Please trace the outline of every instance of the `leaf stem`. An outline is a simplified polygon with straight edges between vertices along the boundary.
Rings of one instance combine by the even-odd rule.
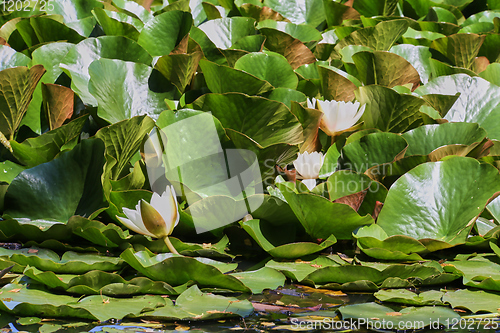
[[[169,236],[167,236],[163,238],[164,241],[171,253],[179,255],[179,254],[173,245],[168,237]]]

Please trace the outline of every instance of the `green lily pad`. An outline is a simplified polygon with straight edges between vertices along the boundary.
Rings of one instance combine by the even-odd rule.
[[[334,244],[337,241],[333,235],[320,244],[309,242],[293,242],[295,232],[291,233],[283,233],[279,234],[278,230],[282,230],[282,226],[278,226],[273,228],[269,228],[258,220],[254,219],[242,223],[242,226],[257,243],[267,252],[272,256],[276,258],[292,259],[301,257],[321,251]],[[278,237],[272,235],[279,235]]]
[[[295,24],[287,22],[281,21],[277,21],[270,19],[261,21],[257,24],[257,29],[266,28],[273,28],[288,34],[292,37],[297,39],[304,43],[307,43],[313,41],[318,41],[322,39],[321,33],[309,25],[305,25]]]
[[[103,321],[111,319],[121,319],[127,316],[137,316],[144,311],[165,305],[165,301],[159,296],[139,296],[132,298],[125,299],[121,298],[104,298],[99,295],[88,296],[82,299],[70,296],[53,294],[45,291],[29,288],[25,285],[9,284],[2,288],[2,292],[9,296],[0,299],[0,309],[9,313],[18,315],[27,316],[61,317],[66,318],[70,317]]]
[[[78,274],[85,273],[91,270],[95,270],[112,271],[118,269],[123,265],[123,261],[119,258],[102,256],[94,254],[86,254],[76,253],[71,251],[65,252],[61,258],[53,251],[45,249],[28,248],[17,250],[11,250],[0,248],[0,256],[4,262],[9,261],[17,264],[13,269],[13,271],[19,272],[19,268],[23,268],[28,265],[35,267],[41,270],[50,271],[57,273],[67,273]]]
[[[184,92],[186,88],[191,82],[197,70],[199,61],[202,57],[202,52],[195,52],[190,54],[178,54],[166,55],[159,58],[154,67],[173,84],[178,88],[180,92]]]
[[[324,256],[319,256],[312,260],[306,261],[298,260],[294,262],[284,261],[279,261],[271,260],[266,263],[266,267],[272,268],[277,270],[283,272],[286,276],[294,281],[300,282],[304,280],[308,275],[317,270],[323,267],[336,266],[340,265],[336,261]]]
[[[307,6],[302,1],[295,0],[284,2],[277,0],[264,0],[263,5],[270,8],[279,13],[284,17],[288,19],[295,24],[305,24],[316,27],[326,20],[323,9],[323,2],[319,0],[311,0],[307,1]],[[297,10],[299,8],[302,10]]]
[[[493,63],[489,65],[488,65],[486,69],[480,73],[479,72],[479,76],[494,84],[498,86],[500,86],[500,63]]]
[[[333,201],[340,198],[363,191],[369,188],[372,181],[369,177],[363,174],[359,174],[350,170],[339,170],[330,176],[327,181],[327,186],[330,200]]]
[[[486,131],[476,124],[468,123],[443,123],[445,124],[428,125],[422,126],[407,132],[402,135],[409,145],[405,154],[406,156],[415,155],[429,155],[431,161],[436,161],[447,155],[452,155],[465,156],[482,142],[487,135]]]
[[[309,274],[305,279],[313,281],[315,285],[324,285],[324,287],[328,287],[345,290],[366,290],[364,291],[376,290],[380,287],[385,288],[405,288],[413,286],[443,284],[456,280],[460,276],[453,274],[443,273],[442,269],[416,263],[411,265],[395,264],[378,268],[366,266],[348,265],[321,268]]]
[[[339,51],[348,45],[360,45],[367,46],[378,51],[388,51],[398,39],[404,34],[408,27],[408,22],[403,19],[396,19],[398,20],[383,21],[372,27],[368,27],[354,31],[342,40],[335,46],[335,50]]]
[[[214,116],[219,119],[223,127],[232,129],[240,132],[246,135],[256,142],[263,148],[280,143],[297,144],[302,142],[302,128],[297,119],[284,104],[259,97],[251,97],[236,93],[228,93],[226,94],[205,94],[193,103],[194,108],[205,111],[211,111]],[[238,118],[234,117],[236,111],[239,115]]]
[[[330,100],[343,101],[347,102],[353,100],[355,96],[355,92],[357,88],[356,84],[351,81],[345,72],[345,76],[337,70],[330,67],[320,66],[317,67],[321,82],[321,88],[322,94],[326,100]]]
[[[86,39],[75,46],[70,50],[61,62],[60,66],[71,79],[71,88],[82,100],[87,105],[97,106],[97,100],[89,91],[89,79],[90,81],[89,67],[92,62],[101,58],[114,59],[119,59],[125,61],[131,61],[147,65],[151,64],[152,58],[144,49],[133,40],[120,36],[102,36],[97,38],[90,38]]]
[[[500,296],[498,293],[494,293],[482,291],[475,291],[464,289],[461,290],[447,291],[442,298],[443,302],[447,302],[454,308],[464,308],[469,310],[475,313],[481,311],[486,312],[497,313],[499,312]]]
[[[124,13],[106,10],[101,8],[94,8],[92,12],[94,16],[104,32],[108,36],[121,36],[129,38],[132,40],[137,41],[139,35],[139,31],[143,30],[144,25],[139,19],[135,18]]]
[[[255,34],[255,19],[244,17],[228,17],[208,21],[197,27],[202,30],[216,47],[222,49],[229,49],[234,44],[244,37]]]
[[[227,66],[221,65],[202,59],[199,64],[199,65],[203,71],[207,85],[211,92],[216,93],[238,92],[250,95],[256,95],[261,94],[272,89],[272,85],[268,82],[248,73]]]
[[[358,241],[358,245],[363,252],[368,255],[377,259],[384,260],[417,261],[423,260],[422,259],[421,255],[428,253],[430,251],[422,243],[410,237],[401,235],[396,235],[388,237],[385,231],[377,224],[363,227],[354,232],[353,235]]]
[[[247,271],[236,273],[231,273],[230,275],[235,277],[241,281],[249,288],[250,288],[253,294],[257,294],[262,293],[264,289],[268,289],[275,290],[279,287],[283,286],[286,279],[284,275],[278,271],[274,269],[268,267],[264,267],[255,271]]]
[[[68,293],[72,294],[87,295],[129,296],[144,294],[171,295],[176,295],[185,290],[185,285],[178,288],[173,288],[165,282],[153,281],[144,277],[136,277],[128,281],[117,274],[94,270],[88,272],[82,275],[60,274],[56,274],[50,271],[41,271],[33,267],[28,266],[23,272],[23,274],[40,283],[52,289],[64,290]]]
[[[340,163],[342,169],[350,169],[360,173],[366,172],[368,170],[377,166],[392,162],[402,157],[403,152],[407,146],[407,142],[400,135],[393,133],[388,133],[376,132],[364,136],[344,146],[342,150],[343,154]],[[379,172],[377,169],[373,172]]]
[[[295,89],[298,83],[298,79],[292,68],[284,57],[278,54],[270,53],[250,53],[238,59],[234,66],[235,69],[242,70],[270,83],[274,88],[284,88]]]
[[[359,323],[363,322],[368,328],[401,329],[409,330],[410,329],[423,329],[428,326],[434,329],[440,329],[441,325],[451,325],[455,320],[460,320],[460,316],[448,307],[432,307],[428,306],[424,307],[408,307],[398,312],[388,307],[375,303],[364,303],[362,304],[347,305],[339,308],[343,320],[353,319],[357,319]]]
[[[40,136],[34,138],[30,138],[21,143],[11,140],[10,143],[13,150],[13,154],[19,162],[29,167],[33,167],[53,160],[56,155],[60,153],[61,148],[80,135],[81,132],[84,125],[87,120],[88,116],[82,116],[66,124],[51,131],[45,133]]]
[[[0,45],[0,71],[5,69],[10,68],[21,66],[26,66],[30,63],[31,59],[25,55],[19,52],[8,46],[4,45]]]
[[[415,96],[406,94],[401,94],[389,88],[376,85],[360,87],[356,94],[357,100],[362,104],[366,104],[366,108],[362,118],[366,128],[377,128],[383,131],[401,133],[415,126],[420,118],[419,109],[425,102],[424,100]]]
[[[482,259],[484,260],[464,260],[447,262],[443,267],[445,271],[464,276],[463,277],[463,284],[467,286],[489,290],[500,291],[500,265],[497,264],[488,260]]]
[[[104,143],[98,139],[84,140],[70,151],[60,154],[58,158],[51,161],[23,171],[13,180],[9,186],[5,199],[6,207],[5,213],[12,217],[20,217],[34,219],[49,219],[66,223],[71,216],[76,215],[88,217],[105,206],[102,189],[101,176],[104,163]]]
[[[234,297],[228,297],[210,294],[201,292],[197,286],[192,286],[178,297],[174,306],[170,300],[166,301],[166,306],[157,308],[152,311],[142,313],[141,317],[160,320],[171,319],[208,320],[212,319],[236,317],[245,317],[253,313],[253,306],[248,300],[240,300]]]
[[[362,216],[358,215],[350,206],[339,203],[334,203],[323,197],[315,194],[305,193],[297,194],[280,183],[276,185],[281,191],[295,214],[308,234],[314,238],[327,239],[332,234],[338,239],[351,239],[353,231],[360,226],[374,223],[373,219],[370,215]]]
[[[408,61],[415,69],[418,73],[423,84],[425,84],[429,81],[431,73],[430,66],[430,60],[432,55],[428,47],[417,45],[403,44],[399,44],[394,46],[389,49],[389,52],[396,54],[402,57]],[[407,32],[410,31],[410,27]]]
[[[188,12],[173,10],[157,15],[146,23],[139,36],[137,42],[152,56],[161,56],[168,55],[175,47],[190,31],[193,21],[192,15]]]
[[[455,157],[442,162],[434,162],[422,164],[413,169],[398,179],[391,187],[377,222],[389,236],[398,235],[406,235],[420,240],[426,238],[455,244],[464,242],[475,218],[481,213],[488,201],[499,188],[500,182],[496,169],[488,165],[482,165],[473,159],[461,157]]]
[[[438,51],[449,59],[454,66],[470,69],[474,60],[477,55],[485,37],[474,34],[466,33],[468,34],[457,34],[434,40],[431,44],[431,48],[432,48]]]
[[[148,81],[153,70],[151,67],[142,64],[111,59],[101,59],[93,62],[89,67],[90,80],[89,83],[89,91],[96,99],[98,103],[98,115],[111,123],[115,123],[134,116],[146,114],[155,120],[161,112],[166,109],[165,99],[173,99],[175,92],[173,87],[165,87],[170,90],[163,92],[155,92],[151,90]]]
[[[142,251],[135,253],[130,249],[126,249],[121,255],[124,260],[135,269],[148,277],[157,281],[163,281],[175,287],[191,281],[203,287],[209,287],[235,291],[246,292],[251,291],[244,284],[234,277],[223,274],[219,268],[225,267],[225,270],[232,270],[231,265],[217,262],[209,259],[181,257],[170,254],[161,254],[154,256],[150,252]],[[213,264],[219,265],[217,267]]]
[[[397,8],[398,1],[394,0],[386,0],[378,2],[374,2],[367,0],[361,0],[353,4],[353,8],[357,10],[360,14],[367,17],[378,16],[389,16],[393,15]]]
[[[438,77],[430,81],[425,86],[418,88],[415,92],[420,95],[434,94],[455,95],[457,92],[461,95],[448,112],[444,118],[451,122],[464,122],[477,123],[486,130],[490,139],[500,139],[500,129],[497,125],[498,110],[499,106],[496,102],[500,96],[500,87],[497,86],[479,77],[473,77],[463,74],[454,74],[456,75]]]
[[[445,292],[434,290],[427,291],[419,293],[418,294],[406,289],[390,289],[388,290],[380,290],[373,295],[378,299],[383,302],[403,303],[403,304],[423,306],[430,305],[444,305],[442,298]]]

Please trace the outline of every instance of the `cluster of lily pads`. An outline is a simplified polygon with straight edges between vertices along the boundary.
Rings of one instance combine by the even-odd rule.
[[[111,319],[194,320],[246,316],[255,311],[247,296],[283,286],[286,281],[312,287],[337,290],[374,292],[379,301],[413,305],[400,312],[400,318],[391,317],[389,308],[378,304],[343,305],[336,311],[321,311],[315,315],[358,319],[366,311],[401,321],[413,316],[457,318],[456,307],[472,312],[499,313],[500,269],[500,173],[500,1],[496,0],[291,0],[153,0],[59,0],[41,8],[41,2],[22,0],[23,10],[2,11],[0,33],[0,241],[16,249],[0,249],[0,267],[5,285],[0,290],[0,310],[13,315],[35,317],[70,317],[102,321]],[[218,180],[218,172],[206,164],[188,184],[175,183],[178,211],[161,234],[129,224],[137,212],[154,206],[143,146],[149,133],[209,111],[223,149],[246,149],[257,155],[265,193],[247,195],[246,202],[261,200],[263,204],[240,221],[197,235],[192,216],[207,206],[231,212],[237,200],[205,191]],[[197,129],[188,135],[179,152],[199,151],[208,133]],[[451,285],[462,289],[416,293],[405,289]]]

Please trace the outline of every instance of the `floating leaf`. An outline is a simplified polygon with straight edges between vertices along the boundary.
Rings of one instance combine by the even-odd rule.
[[[249,315],[253,312],[253,306],[248,300],[240,300],[234,297],[227,297],[204,293],[199,290],[197,286],[192,286],[178,297],[174,306],[171,301],[166,304],[166,306],[157,308],[153,311],[143,313],[140,317],[156,319],[178,319],[201,320],[207,320],[221,318],[228,318],[237,316],[241,317],[245,317]]]
[[[62,273],[81,274],[93,270],[112,271],[120,268],[124,264],[122,259],[114,257],[102,256],[94,254],[83,254],[70,251],[64,253],[61,258],[53,251],[46,249],[26,248],[19,250],[11,250],[0,248],[0,255],[3,261],[7,260],[15,263],[24,268],[29,265],[45,271],[51,271],[57,273]],[[18,265],[14,268],[18,273]]]
[[[229,274],[237,278],[241,281],[248,287],[251,289],[252,293],[256,294],[261,293],[265,289],[269,289],[274,290],[284,285],[286,279],[284,275],[278,271],[274,269],[268,267],[264,267],[260,269],[255,271],[248,271],[237,273]]]
[[[74,109],[74,92],[69,88],[59,85],[42,83],[42,94],[45,102],[44,105],[46,112],[50,130],[61,127],[64,122],[72,117]]]
[[[26,66],[31,62],[30,58],[8,46],[4,45],[0,45],[0,71],[9,68],[21,66]]]
[[[474,60],[477,55],[485,37],[474,34],[456,34],[454,35],[434,40],[431,45],[432,48],[438,51],[449,59],[453,65],[465,68],[470,68]]]
[[[372,217],[368,215],[362,217],[355,212],[350,206],[338,203],[334,203],[323,197],[314,194],[304,193],[296,194],[283,185],[277,184],[278,187],[282,192],[288,203],[308,234],[314,238],[327,239],[332,234],[338,239],[350,239],[353,230],[361,226],[373,223]]]
[[[137,316],[142,312],[146,310],[153,309],[159,306],[163,306],[166,302],[159,296],[139,296],[132,298],[125,299],[121,298],[104,298],[100,295],[89,296],[82,299],[70,296],[53,294],[45,291],[29,288],[25,285],[9,284],[2,288],[3,293],[8,293],[9,297],[0,298],[0,308],[8,313],[25,316],[42,316],[67,318],[69,317],[105,321],[111,319],[121,319],[129,315]],[[14,292],[17,288],[18,292]]]
[[[401,310],[399,316],[394,316],[394,310],[388,307],[375,303],[365,303],[361,304],[347,305],[339,308],[343,320],[354,319],[364,319],[368,327],[380,327],[381,321],[385,322],[386,327],[391,327],[405,329],[423,329],[428,326],[437,329],[446,323],[451,323],[460,319],[460,315],[456,313],[452,310],[446,307],[408,307]],[[370,318],[366,318],[366,314],[369,314]]]
[[[175,287],[186,283],[190,281],[197,283],[200,287],[210,287],[243,292],[247,292],[250,290],[244,284],[234,277],[228,275],[224,275],[214,264],[218,265],[221,269],[230,270],[235,268],[233,265],[220,263],[212,260],[200,258],[191,258],[173,255],[169,253],[154,255],[145,251],[134,253],[131,249],[127,249],[120,255],[124,260],[135,269],[148,277],[157,281],[164,281]]]
[[[497,313],[499,308],[500,300],[500,295],[483,291],[475,291],[464,289],[462,290],[448,291],[444,294],[443,298],[443,302],[447,302],[454,308],[465,308],[475,313],[479,311],[485,311],[493,313]]]
[[[496,169],[486,164],[479,164],[475,159],[460,157],[455,157],[442,162],[436,162],[421,164],[398,179],[391,187],[377,222],[389,236],[396,235],[404,235],[419,239],[429,238],[455,244],[464,242],[475,218],[481,213],[488,201],[500,187],[500,180]]]
[[[141,277],[137,277],[127,281],[119,275],[98,270],[93,270],[81,275],[59,274],[49,271],[44,272],[32,267],[27,266],[23,273],[35,281],[43,284],[52,289],[62,289],[71,294],[90,295],[127,296],[146,294],[171,295],[177,295],[182,289],[175,289],[164,282],[153,281],[147,278]]]

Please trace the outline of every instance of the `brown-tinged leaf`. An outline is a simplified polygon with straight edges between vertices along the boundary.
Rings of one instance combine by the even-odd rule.
[[[239,7],[239,10],[242,16],[254,18],[258,22],[263,21],[269,19],[276,21],[285,21],[289,22],[289,20],[285,18],[279,13],[266,6],[261,7],[259,6],[247,3]]]
[[[376,201],[373,213],[372,214],[373,219],[376,220],[383,206],[383,203],[379,201]]]
[[[0,72],[0,131],[4,134],[7,139],[13,139],[15,132],[19,126],[24,115],[32,99],[33,92],[42,76],[46,71],[42,65],[36,65],[30,68],[22,67],[9,68]]]
[[[74,92],[69,88],[60,85],[47,83],[48,84],[42,83],[43,106],[49,123],[50,131],[63,125],[64,121],[72,117],[74,110]]]
[[[301,124],[303,129],[304,142],[300,145],[300,153],[306,152],[306,151],[310,153],[319,150],[321,144],[319,140],[318,133],[323,112],[315,109],[311,109],[302,107],[298,102],[292,101],[291,106],[291,111],[297,118]]]
[[[339,203],[347,204],[348,205],[356,211],[358,211],[358,210],[362,203],[367,193],[367,191],[362,191],[360,192],[351,194],[334,200],[334,202]]]
[[[480,73],[484,71],[490,63],[487,57],[481,56],[482,57],[477,57],[475,58],[471,68],[474,72],[479,74]]]
[[[38,249],[30,249],[29,248],[28,253],[38,253]]]
[[[308,311],[307,309],[303,309],[295,307],[287,306],[282,306],[266,304],[258,302],[252,302],[253,308],[254,306],[255,311],[262,312],[301,312]]]
[[[7,292],[17,293],[22,289],[20,288],[15,288],[17,289],[12,289]]]
[[[190,327],[189,326],[181,325],[177,325],[175,328],[176,331],[181,331],[190,330]]]
[[[330,100],[343,101],[347,102],[353,100],[355,96],[354,92],[357,88],[356,85],[346,78],[332,70],[318,65],[318,70],[321,80],[322,93],[325,99],[326,100]]]
[[[326,289],[314,288],[308,286],[302,285],[295,285],[302,290],[306,293],[321,293],[330,296],[345,297],[349,296],[341,291],[339,291]]]
[[[188,53],[188,48],[190,36],[187,33],[182,39],[170,53],[169,55],[178,54],[184,54]],[[200,50],[201,52],[201,47]]]
[[[3,45],[10,46],[7,42],[3,37],[0,37],[0,45]]]
[[[391,316],[402,316],[402,313],[400,312],[389,312],[387,313],[386,314],[386,315]]]
[[[312,51],[299,40],[285,33],[275,29],[269,28],[261,28],[259,32],[266,36],[265,47],[272,51],[283,55],[287,60],[294,70],[303,65],[313,63],[317,60],[316,59]]]

